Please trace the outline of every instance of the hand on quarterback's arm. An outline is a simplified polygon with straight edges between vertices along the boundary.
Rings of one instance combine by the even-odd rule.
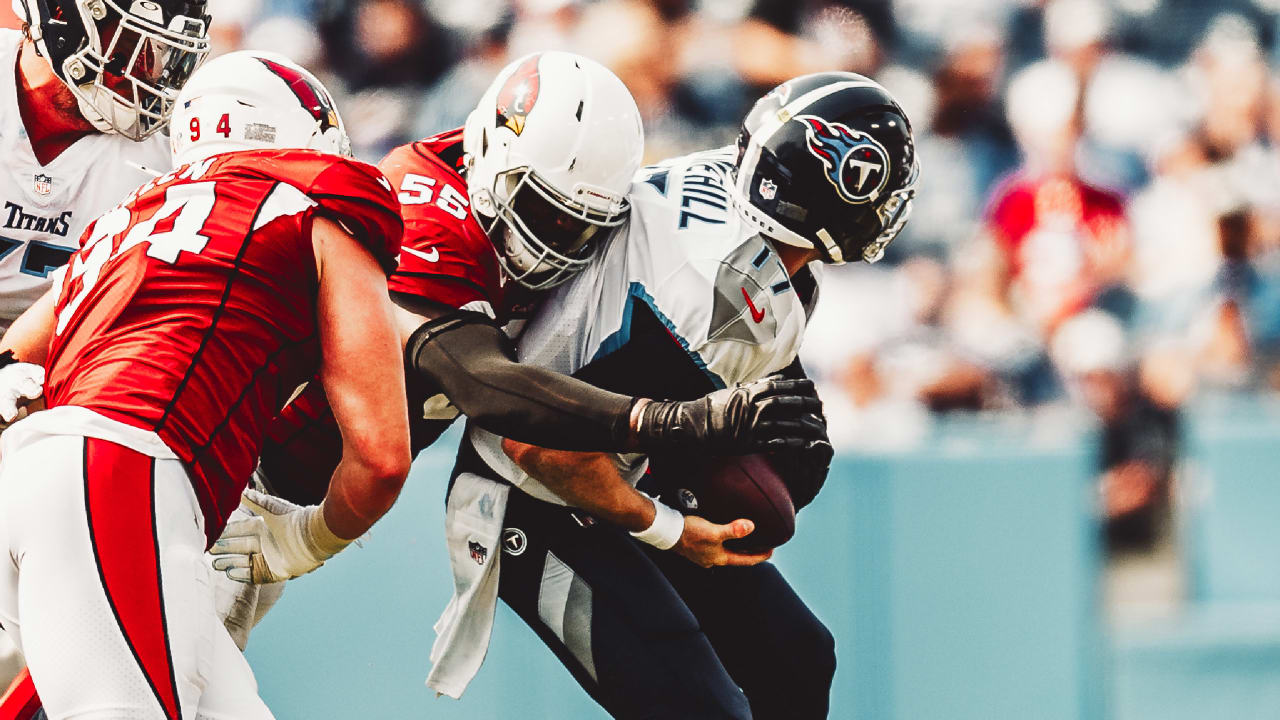
[[[0,364],[7,358],[8,363],[0,366],[0,418],[5,426],[25,416],[31,403],[42,397],[45,372],[44,366],[25,362],[15,361],[10,350],[0,354]]]
[[[813,440],[826,439],[825,423],[821,420],[821,404],[809,379],[786,379],[771,377],[719,390],[693,401],[638,401],[633,408],[632,426],[639,448],[649,450],[701,451],[712,454],[733,455],[801,447]]]
[[[242,495],[241,505],[253,513],[254,517],[229,523],[209,552],[214,555],[213,567],[239,582],[258,584],[282,581],[311,572],[353,541],[335,536],[323,519],[323,505],[298,506],[286,500],[246,488]]]
[[[704,568],[719,566],[746,566],[755,565],[770,559],[772,550],[757,554],[740,553],[724,548],[725,541],[746,537],[754,530],[754,523],[747,519],[739,519],[724,525],[716,524],[697,516],[684,516],[684,530],[673,550],[692,562]]]

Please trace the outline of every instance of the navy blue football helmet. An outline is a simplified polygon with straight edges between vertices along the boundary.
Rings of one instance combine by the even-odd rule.
[[[863,76],[846,72],[823,72],[794,78],[775,88],[756,103],[741,126],[734,177],[736,201],[742,213],[761,228],[764,234],[782,243],[819,250],[826,262],[837,264],[854,259],[875,262],[907,223],[919,170],[910,123],[900,106],[882,86]]]

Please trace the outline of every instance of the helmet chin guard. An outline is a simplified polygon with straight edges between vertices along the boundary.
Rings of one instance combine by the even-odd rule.
[[[624,224],[631,208],[626,196],[643,155],[643,137],[638,108],[619,79],[598,63],[570,53],[546,52],[520,58],[502,70],[468,118],[464,131],[468,188],[474,215],[495,245],[501,266],[509,278],[536,291],[556,286],[584,269],[610,230]]]

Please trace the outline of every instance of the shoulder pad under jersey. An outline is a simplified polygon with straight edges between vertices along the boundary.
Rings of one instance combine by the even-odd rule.
[[[317,204],[317,212],[339,224],[370,251],[388,274],[395,268],[403,232],[399,203],[388,181],[376,167],[354,159],[308,150],[285,149],[239,152],[223,156],[214,171],[218,177],[241,175],[273,178],[294,186]]]

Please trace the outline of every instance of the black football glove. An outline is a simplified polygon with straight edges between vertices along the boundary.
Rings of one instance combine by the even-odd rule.
[[[832,446],[827,439],[809,441],[803,448],[783,450],[770,455],[769,460],[782,479],[790,494],[794,508],[797,512],[812,502],[823,486],[827,477],[834,452]]]
[[[771,377],[716,391],[693,401],[649,401],[640,411],[633,428],[637,445],[644,450],[696,451],[718,455],[738,455],[766,451],[804,448],[813,441],[826,439],[825,423],[821,417],[821,404],[811,381],[807,379],[792,380]]]

